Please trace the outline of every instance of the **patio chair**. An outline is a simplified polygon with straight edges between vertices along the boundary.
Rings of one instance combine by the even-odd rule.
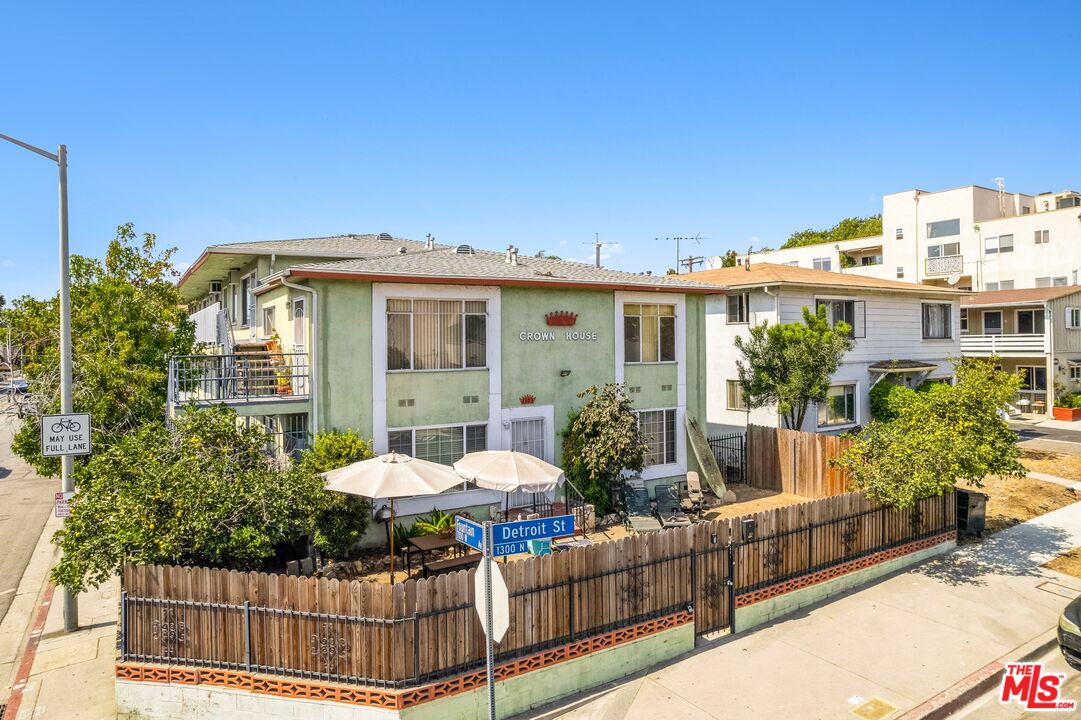
[[[657,516],[663,528],[686,527],[692,524],[686,514],[681,510],[679,497],[672,485],[660,484],[655,487],[656,510]]]
[[[686,494],[680,501],[680,507],[684,512],[691,513],[700,514],[704,503],[704,496],[699,478],[698,473],[693,471],[688,471],[686,478]]]
[[[647,491],[643,488],[634,488],[628,487],[624,489],[625,524],[629,532],[639,533],[659,531],[662,527],[660,522],[653,515]]]

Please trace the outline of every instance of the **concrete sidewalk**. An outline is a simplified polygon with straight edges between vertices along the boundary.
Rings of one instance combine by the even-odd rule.
[[[63,632],[63,610],[58,591],[53,603],[51,589],[47,582],[48,573],[58,558],[58,550],[49,540],[62,521],[52,517],[44,529],[24,574],[15,599],[0,628],[0,679],[5,683],[0,690],[0,703],[10,705],[5,720],[21,720],[57,718],[76,718],[82,720],[103,720],[115,718],[114,668],[115,664],[119,582],[118,578],[79,597],[80,630],[70,634]]]
[[[757,630],[706,644],[678,663],[522,717],[558,717],[577,720],[747,718],[895,718],[996,661],[1046,641],[1062,607],[1081,592],[1081,581],[1040,567],[1047,560],[1081,543],[1081,502],[993,535],[980,544],[963,546],[938,559],[788,617]],[[885,714],[854,715],[852,711],[875,699],[896,709]]]

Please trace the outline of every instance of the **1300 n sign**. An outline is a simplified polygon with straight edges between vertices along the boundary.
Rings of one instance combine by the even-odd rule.
[[[42,456],[74,456],[91,454],[91,416],[86,413],[72,413],[74,414],[44,415],[40,417],[41,437]]]

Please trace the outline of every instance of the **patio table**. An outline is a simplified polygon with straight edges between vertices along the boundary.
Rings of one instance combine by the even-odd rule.
[[[455,556],[460,555],[464,546],[460,544],[453,534],[448,536],[440,535],[425,535],[410,538],[406,550],[407,572],[411,577],[411,565],[413,552],[418,552],[422,554],[421,563],[422,567],[425,555],[441,550],[451,548],[455,549]]]

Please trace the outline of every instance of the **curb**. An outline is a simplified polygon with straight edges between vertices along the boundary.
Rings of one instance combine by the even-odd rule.
[[[1052,637],[1033,647],[1031,642],[1017,649],[1025,651],[1022,656],[1010,658],[1013,653],[986,665],[955,684],[904,714],[897,720],[943,720],[970,703],[1000,683],[1005,669],[1005,662],[1029,662],[1041,657],[1057,646],[1057,637],[1052,630]]]
[[[30,637],[20,661],[6,710],[6,714],[13,718],[17,717],[23,696],[23,692],[28,682],[36,656],[36,652],[50,611],[54,592],[54,587],[51,583],[47,586],[38,609]]]

